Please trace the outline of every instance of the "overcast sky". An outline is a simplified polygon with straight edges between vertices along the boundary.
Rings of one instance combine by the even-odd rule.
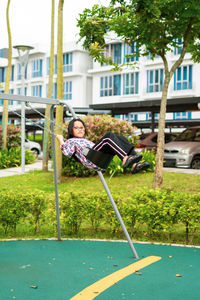
[[[32,45],[37,43],[48,44],[50,43],[50,35],[51,13],[51,0],[10,0],[10,7],[9,11],[10,23],[12,39],[12,45],[23,44]],[[86,8],[91,8],[95,4],[102,4],[109,3],[109,0],[64,0],[63,21],[63,33],[65,41],[77,41],[78,37],[77,38],[78,29],[76,26],[78,15],[81,12]],[[7,0],[0,0],[0,49],[4,47],[8,47],[8,39],[6,21],[6,14]],[[55,0],[55,35],[57,32],[57,20],[58,0]]]

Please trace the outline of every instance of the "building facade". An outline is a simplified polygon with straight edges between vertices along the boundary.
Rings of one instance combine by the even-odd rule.
[[[101,65],[93,60],[80,46],[74,43],[68,43],[63,45],[63,98],[70,103],[73,107],[86,108],[90,105],[101,104],[131,102],[154,100],[161,99],[162,91],[164,80],[164,68],[163,63],[160,57],[151,58],[150,55],[145,57],[131,56],[133,52],[137,54],[138,50],[134,42],[131,47],[127,44],[117,40],[107,44],[106,51],[106,56],[112,58],[115,63],[124,64],[121,71],[112,71],[112,67],[108,65]],[[34,50],[30,51],[28,64],[25,73],[25,95],[32,96],[47,97],[50,58],[50,54],[46,49],[39,46],[35,46]],[[194,97],[200,97],[200,85],[198,84],[200,76],[200,64],[193,62],[189,53],[186,53],[184,60],[180,67],[176,70],[170,83],[168,94],[168,99],[176,99],[186,97],[191,100]],[[10,94],[21,94],[21,68],[17,53],[13,49],[14,56],[12,60],[12,68],[10,86]],[[4,92],[6,70],[7,66],[7,49],[0,49],[0,92]],[[199,111],[181,111],[179,112],[172,112],[167,114],[167,119],[173,120],[184,119],[186,120],[199,118]],[[135,112],[133,111],[125,115],[116,116],[131,121],[149,121],[151,118],[151,113],[147,112]],[[180,38],[177,42],[179,46],[168,53],[167,57],[169,64],[169,69],[176,60],[181,50],[182,42]],[[57,98],[57,56],[55,52],[54,61],[53,94],[53,98]],[[11,111],[13,107],[21,105],[10,100],[9,105]],[[2,110],[3,100],[0,100],[0,110]],[[155,119],[159,119],[159,114],[155,114]]]
[[[92,68],[92,60],[88,53],[79,46],[74,43],[68,43],[63,45],[63,99],[70,102],[75,107],[88,107],[92,102],[92,76],[87,71]],[[49,75],[50,53],[45,49],[40,46],[36,46],[30,53],[28,63],[25,72],[25,95],[43,97],[47,97]],[[22,84],[21,79],[21,65],[20,65],[17,53],[13,49],[14,56],[12,60],[12,68],[10,84],[10,94],[22,94],[21,88]],[[7,63],[7,59],[1,51],[0,54],[0,92],[4,92]],[[57,98],[57,56],[55,52],[54,61],[53,92],[52,98]],[[10,100],[9,105],[10,111],[14,106],[18,106],[21,104],[11,101]],[[3,100],[0,100],[0,105],[3,106]]]
[[[114,62],[121,64],[126,64],[120,71],[116,72],[111,71],[112,67],[107,65],[101,65],[97,62],[93,62],[93,68],[88,71],[93,76],[93,104],[108,104],[115,103],[132,102],[161,99],[164,80],[164,66],[161,58],[159,56],[152,59],[150,55],[143,57],[132,57],[130,56],[133,52],[137,54],[137,50],[136,45],[129,46],[128,44],[117,41],[107,44],[106,54],[109,58],[110,56]],[[200,64],[192,62],[190,53],[186,53],[184,60],[180,67],[175,72],[169,86],[168,95],[168,99],[200,97],[200,86],[198,83],[200,76]],[[190,111],[184,112],[167,113],[167,119],[172,120],[199,118],[200,115],[198,111],[194,112]],[[151,119],[151,113],[147,112],[143,113],[133,112],[126,115],[120,116],[126,119],[133,121],[147,121]],[[173,65],[181,51],[181,39],[178,40],[179,47],[175,47],[172,51],[167,54],[167,59],[169,63],[169,69]],[[159,114],[155,114],[155,119],[159,119]]]

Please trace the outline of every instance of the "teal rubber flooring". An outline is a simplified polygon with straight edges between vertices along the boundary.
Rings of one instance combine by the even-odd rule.
[[[12,299],[21,300],[68,300],[84,289],[102,278],[127,266],[137,261],[133,257],[130,249],[128,243],[122,242],[66,240],[60,242],[53,240],[36,240],[32,241],[0,241],[0,300],[8,300]],[[133,273],[110,287],[99,295],[95,296],[97,300],[121,300],[125,299],[136,300],[200,300],[200,249],[192,247],[184,247],[161,245],[145,244],[135,243],[135,247],[140,259],[150,256],[160,256],[162,259],[144,268],[140,271],[140,275]],[[182,277],[176,277],[178,273]]]

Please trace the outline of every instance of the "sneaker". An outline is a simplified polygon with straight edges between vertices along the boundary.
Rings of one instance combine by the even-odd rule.
[[[147,162],[143,162],[145,163],[137,163],[136,165],[131,171],[132,174],[138,173],[138,172],[147,170],[150,166],[151,165]]]
[[[123,166],[123,168],[131,168],[133,164],[139,162],[142,158],[142,154],[138,154],[134,155],[129,155],[126,161]]]

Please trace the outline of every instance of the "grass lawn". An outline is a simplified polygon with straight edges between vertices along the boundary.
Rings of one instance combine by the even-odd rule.
[[[19,175],[1,178],[0,183],[0,189],[18,189],[29,190],[38,189],[47,193],[54,193],[53,172],[32,171],[23,175]],[[137,190],[145,188],[149,189],[152,188],[153,178],[153,173],[141,173],[133,175],[130,174],[122,175],[115,177],[111,179],[107,176],[105,177],[108,185],[111,191],[118,191],[122,194],[127,195]],[[185,174],[171,173],[163,173],[164,180],[163,181],[163,189],[171,191],[172,190],[177,192],[200,193],[200,180],[198,175]],[[63,177],[62,180],[58,187],[60,191],[76,191],[80,190],[83,191],[92,192],[104,190],[100,180],[98,176],[93,177],[84,178],[68,177]]]

